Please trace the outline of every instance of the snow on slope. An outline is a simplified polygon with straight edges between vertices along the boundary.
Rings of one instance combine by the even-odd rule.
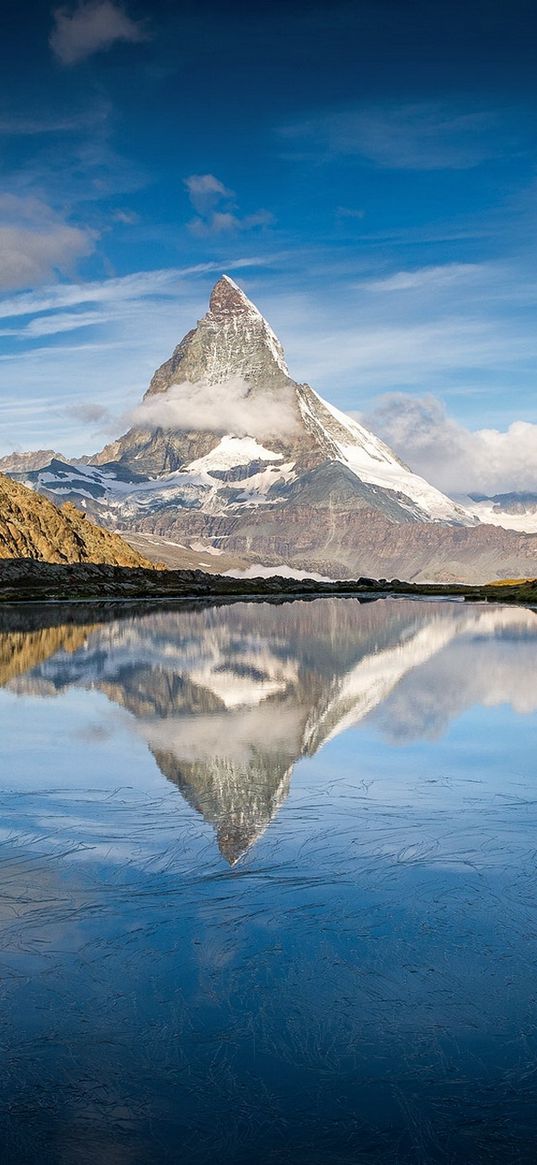
[[[525,533],[537,533],[537,512],[511,513],[505,510],[497,509],[492,501],[477,502],[469,500],[468,508],[476,517],[480,523],[496,526]]]
[[[272,487],[289,483],[299,476],[295,462],[283,459],[282,453],[273,451],[253,438],[226,434],[209,453],[186,464],[180,469],[163,476],[136,481],[119,480],[112,469],[87,465],[83,469],[65,464],[60,472],[48,467],[24,478],[25,484],[47,492],[60,500],[69,498],[85,508],[92,509],[105,520],[112,520],[114,515],[128,519],[162,506],[191,504],[195,500],[212,513],[226,513],[230,506],[254,506],[276,504],[277,496],[267,497]],[[328,458],[342,463],[362,482],[390,491],[397,496],[399,504],[419,520],[474,524],[478,519],[406,468],[379,439],[309,389],[300,394],[299,401],[304,420],[322,443]],[[239,476],[234,483],[236,492],[232,504],[226,494],[223,475],[235,469],[247,469],[251,471]]]
[[[402,494],[414,504],[406,507],[423,520],[455,522],[467,525],[472,524],[472,515],[418,475],[414,474],[381,440],[354,420],[329,403],[308,387],[307,394],[300,394],[300,405],[304,416],[322,430],[334,447],[337,457],[363,482]]]
[[[282,459],[282,454],[273,452],[258,443],[254,438],[247,437],[239,438],[229,434],[221,438],[218,445],[205,456],[190,462],[186,468],[189,472],[201,470],[209,473],[213,470],[225,470],[247,465],[253,461],[276,461]]]

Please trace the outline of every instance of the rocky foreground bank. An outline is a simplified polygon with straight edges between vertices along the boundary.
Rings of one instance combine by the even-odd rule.
[[[434,584],[413,584],[395,580],[364,578],[353,580],[322,582],[308,579],[298,580],[281,577],[245,579],[212,575],[196,570],[153,570],[144,568],[88,563],[60,564],[20,558],[0,560],[0,602],[81,600],[88,599],[172,599],[313,597],[325,595],[354,595],[362,598],[395,595],[431,597],[456,597],[469,601],[495,601],[506,603],[537,604],[537,579],[481,586]]]

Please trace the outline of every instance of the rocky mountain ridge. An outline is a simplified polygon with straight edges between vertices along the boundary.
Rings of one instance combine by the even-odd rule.
[[[233,281],[224,275],[213,288],[208,311],[155,373],[129,431],[93,457],[69,463],[55,457],[49,464],[16,476],[50,498],[71,500],[103,524],[147,540],[147,555],[154,553],[153,537],[168,543],[167,564],[178,567],[196,551],[205,555],[202,566],[219,570],[219,557],[280,571],[305,571],[332,578],[399,577],[417,581],[455,581],[481,583],[497,577],[534,577],[537,573],[537,537],[480,523],[471,511],[455,503],[409,469],[381,440],[318,395],[310,386],[291,379],[281,345],[266,320]]]

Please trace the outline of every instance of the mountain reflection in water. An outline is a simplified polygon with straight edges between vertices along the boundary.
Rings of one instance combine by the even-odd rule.
[[[71,609],[69,622],[41,628],[29,608],[25,630],[19,614],[17,630],[9,630],[9,614],[0,633],[0,684],[21,695],[48,698],[77,687],[100,692],[132,717],[132,726],[148,746],[162,774],[178,788],[186,801],[214,827],[219,850],[230,865],[235,864],[265,831],[288,794],[294,766],[300,758],[312,756],[330,740],[370,716],[381,733],[394,744],[434,737],[446,728],[451,718],[470,706],[510,704],[518,712],[537,710],[537,690],[534,683],[537,616],[532,610],[388,600],[363,604],[346,598],[280,604],[240,603],[223,607],[160,609],[100,622],[99,607]]]
[[[215,1165],[503,1165],[537,1160],[536,894],[537,614],[529,609],[457,603],[323,598],[312,602],[199,605],[80,604],[0,605],[0,935],[1,1045],[0,1160],[13,1165]]]

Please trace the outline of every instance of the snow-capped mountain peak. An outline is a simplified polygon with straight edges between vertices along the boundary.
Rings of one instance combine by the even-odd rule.
[[[331,577],[377,576],[475,581],[536,574],[537,542],[480,525],[475,516],[409,469],[384,442],[306,385],[293,381],[288,372],[282,346],[262,314],[232,279],[223,275],[212,289],[208,311],[156,372],[129,431],[83,464],[53,463],[25,473],[24,481],[56,498],[75,502],[105,524],[158,538],[183,550],[204,550],[272,568],[280,565]]]
[[[270,326],[255,306],[228,276],[222,276],[215,285],[210,296],[209,309],[194,329],[187,333],[170,358],[157,370],[150,383],[146,397],[167,391],[170,387],[183,383],[195,384],[202,382],[215,385],[242,378],[247,381],[252,390],[260,389],[281,390],[290,379],[282,347]]]
[[[267,346],[273,359],[282,373],[288,377],[288,370],[281,344],[267,321],[239,287],[229,276],[223,275],[214,286],[210,298],[208,316],[212,316],[218,325],[230,328],[234,332],[249,333],[254,343],[261,343]]]

